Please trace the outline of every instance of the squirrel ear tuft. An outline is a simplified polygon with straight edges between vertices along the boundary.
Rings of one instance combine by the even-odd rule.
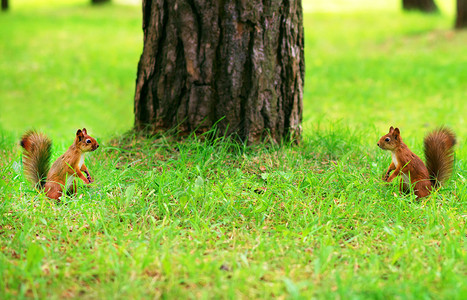
[[[394,131],[394,136],[396,140],[397,140],[400,135],[400,133],[399,128],[395,128]]]
[[[392,125],[389,130],[389,134],[390,133],[394,131],[394,127]]]
[[[80,128],[79,130],[78,128],[76,135],[79,139],[80,142],[84,137],[83,133]]]
[[[81,130],[85,133],[83,134],[87,134],[87,132],[86,128],[84,128]]]

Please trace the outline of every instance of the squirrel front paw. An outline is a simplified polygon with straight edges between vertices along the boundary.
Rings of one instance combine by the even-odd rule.
[[[86,175],[87,180],[88,180],[87,184],[94,182],[94,181],[90,175],[88,171],[84,171],[84,172]]]
[[[382,180],[386,182],[389,182],[390,174],[391,173],[385,173],[387,174],[383,175]]]

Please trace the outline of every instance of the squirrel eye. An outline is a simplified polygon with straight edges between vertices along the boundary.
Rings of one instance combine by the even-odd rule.
[[[388,137],[384,140],[387,142],[391,141],[390,140],[390,138]]]
[[[91,142],[90,138],[89,140],[88,138],[86,141],[86,144],[90,144]]]

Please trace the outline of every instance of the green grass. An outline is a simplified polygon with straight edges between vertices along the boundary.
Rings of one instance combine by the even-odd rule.
[[[84,124],[100,135],[107,136],[129,129],[133,123],[133,111],[132,100],[136,75],[136,68],[142,49],[142,33],[139,7],[129,6],[99,6],[94,8],[88,5],[89,1],[74,4],[69,4],[55,9],[47,5],[29,8],[25,5],[6,14],[2,14],[0,20],[0,33],[3,41],[0,46],[0,74],[4,75],[0,84],[1,96],[0,127],[17,135],[32,127],[48,132],[54,138],[66,139]]]
[[[328,12],[315,11],[305,14],[306,76],[304,103],[303,142],[298,146],[243,146],[222,138],[210,141],[202,136],[181,140],[160,136],[148,138],[125,132],[133,125],[132,104],[136,66],[142,43],[139,7],[112,5],[92,8],[83,0],[53,6],[19,1],[8,14],[0,14],[0,231],[0,298],[227,298],[352,298],[463,299],[467,293],[466,219],[467,215],[465,93],[467,59],[466,32],[452,32],[452,14],[444,13],[437,15],[403,14],[388,1],[367,11],[362,8],[368,0],[361,0],[360,6]],[[418,154],[422,153],[422,138],[429,129],[442,124],[450,125],[458,135],[455,171],[450,181],[430,197],[417,202],[412,195],[399,195],[396,184],[385,185],[379,180],[390,162],[390,155],[376,148],[376,141],[392,125],[399,126],[405,142]],[[96,181],[91,187],[80,186],[80,195],[55,203],[33,190],[22,175],[18,138],[25,129],[36,127],[54,138],[55,158],[70,144],[76,129],[84,126],[103,146],[87,157],[87,165]]]

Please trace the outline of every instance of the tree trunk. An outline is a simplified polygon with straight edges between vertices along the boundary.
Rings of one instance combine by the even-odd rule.
[[[8,0],[1,0],[1,10],[4,11],[8,10]]]
[[[135,97],[135,127],[140,130],[147,127],[157,131],[176,128],[183,134],[208,131],[215,124],[221,133],[235,134],[244,141],[255,143],[269,137],[278,143],[285,138],[298,138],[301,130],[303,85],[304,75],[304,42],[301,0],[226,0],[220,1],[198,0],[143,0],[143,16],[144,48],[138,66]]]
[[[455,27],[457,29],[467,28],[467,0],[457,0],[457,14],[456,18]]]
[[[402,2],[404,11],[405,10],[416,10],[429,13],[436,12],[438,11],[438,8],[434,1],[435,0],[403,0]]]

